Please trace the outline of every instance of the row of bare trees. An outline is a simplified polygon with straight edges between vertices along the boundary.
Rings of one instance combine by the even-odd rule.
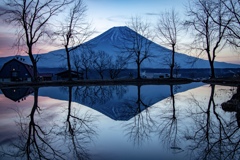
[[[36,45],[47,38],[54,38],[59,40],[66,51],[67,63],[69,74],[69,80],[72,80],[71,73],[72,63],[70,54],[83,44],[90,36],[93,32],[90,28],[90,24],[86,20],[86,14],[87,8],[82,0],[22,0],[18,1],[14,0],[5,0],[5,6],[1,8],[0,16],[4,17],[5,21],[10,24],[18,26],[17,35],[18,35],[17,42],[18,47],[25,46],[26,52],[29,56],[33,66],[34,72],[34,81],[37,81],[37,63],[40,57],[35,54],[33,50]],[[175,59],[175,53],[179,44],[181,33],[185,28],[192,33],[193,42],[189,45],[191,52],[197,53],[197,56],[203,55],[207,55],[211,70],[211,78],[215,78],[214,66],[214,62],[217,55],[225,46],[229,45],[237,50],[240,45],[239,28],[240,4],[239,0],[194,0],[189,2],[187,9],[187,15],[185,20],[181,20],[178,13],[174,10],[161,13],[157,22],[156,32],[161,44],[171,49],[171,60],[169,61],[170,71],[170,78],[173,78],[173,71],[176,66]],[[153,37],[150,30],[150,23],[144,21],[139,17],[133,17],[127,25],[135,32],[130,32],[123,35],[122,47],[118,49],[127,56],[118,58],[115,63],[111,64],[118,68],[119,59],[124,60],[124,64],[132,62],[137,65],[137,78],[141,78],[140,71],[141,65],[143,61],[155,58],[151,52],[152,41],[145,40]],[[102,60],[95,58],[94,62],[94,66],[98,71],[102,79]],[[66,11],[64,22],[59,22],[59,24],[53,24],[54,20],[64,9]],[[90,62],[86,59],[81,61],[83,66]],[[111,77],[121,70],[113,69]],[[99,51],[99,55],[106,56],[103,52]],[[80,58],[83,56],[92,56],[82,54]],[[85,72],[89,69],[85,66]],[[89,54],[94,53],[92,50]],[[75,64],[81,62],[73,62]],[[124,68],[122,65],[120,68]]]
[[[86,79],[90,79],[89,74],[92,72],[97,73],[101,79],[104,79],[105,74],[106,75],[112,79],[113,79],[117,78],[123,69],[125,69],[127,62],[122,56],[118,56],[114,57],[102,50],[95,51],[86,47],[80,49],[80,53],[78,52],[73,52],[73,56],[71,62],[73,64],[72,67],[74,69],[78,72],[83,72],[84,74],[84,78]]]

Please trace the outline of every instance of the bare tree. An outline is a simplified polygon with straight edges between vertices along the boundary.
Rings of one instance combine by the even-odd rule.
[[[191,28],[193,33],[194,39],[191,45],[191,49],[197,52],[199,57],[202,53],[207,55],[211,70],[211,74],[210,78],[215,78],[214,62],[216,57],[217,53],[222,50],[226,43],[225,39],[226,35],[227,28],[231,21],[231,19],[230,19],[226,22],[224,18],[223,18],[226,13],[226,9],[221,5],[220,0],[214,1],[216,0],[195,0],[190,3],[188,8],[187,10],[188,18],[185,23],[185,27],[187,28]],[[213,21],[213,19],[218,22],[217,23]],[[223,25],[218,25],[218,24],[222,24]]]
[[[60,31],[56,32],[59,37],[61,42],[65,49],[68,69],[69,75],[69,80],[72,80],[71,73],[71,59],[70,52],[74,51],[75,50],[79,47],[80,47],[82,43],[86,41],[87,38],[93,33],[89,31],[90,25],[91,24],[86,23],[85,20],[86,15],[85,15],[87,10],[86,6],[83,2],[83,0],[74,0],[74,4],[72,8],[70,9],[68,14],[65,19],[64,23],[61,24]]]
[[[181,30],[181,21],[179,17],[177,12],[173,9],[171,11],[167,11],[165,12],[160,14],[157,24],[156,31],[157,29],[158,38],[160,39],[161,43],[167,47],[171,47],[172,52],[170,66],[170,78],[173,78],[173,72],[175,65],[175,54],[176,46],[179,40],[179,34]]]
[[[230,25],[227,25],[228,32],[227,35],[227,40],[231,46],[232,46],[237,50],[240,46],[240,12],[240,1],[238,0],[221,0],[223,7],[226,7],[226,11],[228,12],[226,15],[226,23],[230,18],[231,22]],[[218,24],[223,26],[225,25],[223,24]],[[217,21],[214,22],[218,23]]]
[[[26,46],[26,51],[32,63],[33,67],[34,76],[33,81],[37,81],[38,74],[37,67],[37,63],[39,59],[39,55],[34,55],[33,49],[39,41],[44,39],[45,36],[49,36],[49,30],[50,22],[51,18],[57,15],[63,8],[65,6],[70,3],[71,0],[17,0],[5,0],[4,3],[5,7],[1,7],[0,16],[3,16],[6,22],[12,25],[17,26],[17,44],[19,48],[23,45]]]
[[[87,79],[89,78],[88,75],[91,69],[93,69],[93,63],[94,51],[87,49],[83,49],[80,54],[80,59],[79,57],[80,62],[80,66],[81,70],[83,70],[86,80]],[[76,60],[74,57],[74,61]]]
[[[94,53],[95,56],[93,57],[95,57],[93,61],[93,67],[99,74],[102,80],[103,78],[103,73],[107,70],[109,65],[111,62],[111,56],[104,51],[99,51],[97,52]]]
[[[112,59],[111,62],[109,65],[109,70],[110,78],[113,79],[117,78],[123,69],[126,67],[127,63],[127,62],[124,58],[124,57],[119,56],[115,59],[115,63]]]
[[[152,53],[150,52],[150,48],[152,44],[152,42],[153,41],[147,40],[152,38],[150,30],[150,23],[146,22],[143,21],[140,17],[136,16],[137,17],[132,17],[130,22],[127,23],[127,26],[132,29],[126,29],[123,34],[122,36],[123,38],[123,46],[124,47],[120,48],[122,52],[127,54],[127,58],[125,59],[133,60],[134,64],[135,62],[137,66],[137,79],[141,79],[140,71],[142,62],[146,60],[149,60],[154,57]]]

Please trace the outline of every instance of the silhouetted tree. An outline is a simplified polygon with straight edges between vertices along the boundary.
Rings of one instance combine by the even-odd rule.
[[[79,55],[74,52],[73,55],[72,64],[73,62],[73,67],[76,71],[78,74],[78,76],[81,71],[81,60]]]
[[[102,74],[108,69],[110,64],[111,64],[111,56],[104,51],[97,51],[99,52],[94,52],[93,63],[93,68],[97,71],[101,78],[102,80],[104,75]]]
[[[39,43],[38,42],[42,40],[46,37],[50,36],[50,24],[52,18],[62,11],[63,7],[70,3],[73,0],[17,0],[19,1],[13,0],[7,0],[3,2],[5,6],[1,7],[0,16],[3,16],[6,22],[12,25],[16,26],[18,36],[16,41],[19,48],[24,45],[26,47],[26,51],[32,63],[33,67],[33,72],[34,76],[33,81],[37,81],[38,79],[37,63],[39,60],[39,56],[34,54],[33,50],[35,46]]]
[[[123,69],[125,69],[125,68],[127,64],[127,62],[123,57],[119,56],[115,59],[115,62],[112,58],[110,63],[109,66],[109,70],[110,78],[113,79],[117,78],[119,74],[120,74]]]
[[[221,0],[193,0],[189,5],[187,9],[187,14],[188,18],[185,22],[185,26],[188,30],[190,27],[194,38],[190,48],[199,54],[196,56],[200,56],[202,54],[206,54],[210,65],[211,71],[211,77],[209,78],[215,78],[214,62],[218,52],[221,51],[224,46],[225,46],[226,42],[225,38],[227,33],[227,29],[231,21],[231,19],[227,20],[227,22],[224,18],[225,13],[226,15],[226,8],[222,6]]]
[[[130,22],[127,23],[127,26],[132,29],[129,29],[125,30],[122,34],[122,39],[123,47],[119,48],[123,53],[127,54],[128,55],[124,58],[129,61],[128,62],[132,60],[137,66],[137,79],[141,79],[140,71],[142,62],[146,60],[150,60],[154,57],[150,50],[151,46],[154,43],[148,39],[152,39],[153,36],[151,34],[150,27],[150,23],[146,22],[144,22],[141,18],[136,16],[137,17],[132,17]]]
[[[71,73],[72,69],[71,62],[71,57],[70,53],[80,47],[82,43],[86,41],[87,38],[93,33],[89,31],[90,26],[89,24],[85,22],[86,15],[86,10],[87,10],[86,6],[83,2],[83,0],[74,0],[73,2],[74,4],[72,8],[70,8],[69,12],[66,17],[64,21],[61,25],[60,31],[56,32],[56,33],[61,42],[65,49],[68,69],[69,75],[69,80],[72,80]]]
[[[221,0],[223,7],[226,7],[226,13],[224,19],[225,19],[225,23],[219,23],[215,19],[214,22],[220,25],[224,26],[226,22],[228,22],[228,20],[231,20],[230,25],[227,25],[227,40],[231,46],[232,46],[237,50],[235,51],[239,51],[240,43],[240,7],[240,1],[238,0]]]
[[[84,73],[85,78],[87,79],[89,78],[88,75],[91,69],[93,69],[93,65],[94,55],[95,52],[94,51],[87,48],[81,48],[81,50],[79,54],[77,52],[76,55],[75,55],[73,60],[74,64],[76,64],[75,68],[79,67],[79,69],[81,69]]]
[[[173,72],[175,65],[175,56],[176,46],[179,41],[179,35],[182,28],[181,25],[181,21],[178,13],[173,9],[171,11],[167,11],[161,14],[160,15],[157,23],[157,27],[156,27],[158,38],[162,41],[159,43],[161,43],[167,47],[171,47],[172,53],[171,58],[171,62],[169,63],[170,67],[170,78],[173,78]]]

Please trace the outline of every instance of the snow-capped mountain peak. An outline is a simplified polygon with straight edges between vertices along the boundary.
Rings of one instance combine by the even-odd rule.
[[[103,43],[103,42],[105,43],[114,44],[119,41],[121,41],[123,37],[123,33],[131,31],[131,29],[125,26],[117,26],[119,27],[115,27],[111,28],[98,36],[89,41],[90,42],[94,44]]]

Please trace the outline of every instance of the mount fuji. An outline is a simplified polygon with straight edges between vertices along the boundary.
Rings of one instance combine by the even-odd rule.
[[[94,38],[84,43],[82,46],[91,46],[91,49],[95,51],[103,51],[107,53],[113,57],[117,57],[122,52],[118,49],[123,47],[124,43],[123,42],[123,33],[130,32],[136,34],[136,32],[125,26],[121,26],[119,27],[115,27],[111,28],[105,32]],[[163,60],[170,56],[172,51],[164,47],[153,42],[152,42],[149,50],[154,57],[154,60],[148,61],[147,59],[141,64],[141,68],[150,68],[154,69],[161,68],[170,68],[164,64]],[[47,68],[53,68],[66,67],[67,65],[66,59],[59,58],[62,56],[65,56],[65,49],[60,49],[58,50],[52,51],[48,53],[43,54],[39,54],[40,59],[38,63],[38,67]],[[209,68],[209,62],[206,60],[190,56],[180,53],[175,53],[175,62],[182,68]],[[215,68],[239,68],[240,66],[235,64],[228,63],[222,62],[215,62],[214,64]],[[2,65],[9,60],[16,56],[11,56],[9,57],[4,57],[0,58],[0,64]],[[21,56],[21,59],[24,59],[26,63],[31,64],[28,56]],[[136,64],[134,63],[129,63],[127,68],[136,69]],[[73,52],[80,55],[81,51],[81,45]],[[151,41],[145,38],[143,39],[147,43]],[[188,62],[190,61],[197,61],[193,64]]]

